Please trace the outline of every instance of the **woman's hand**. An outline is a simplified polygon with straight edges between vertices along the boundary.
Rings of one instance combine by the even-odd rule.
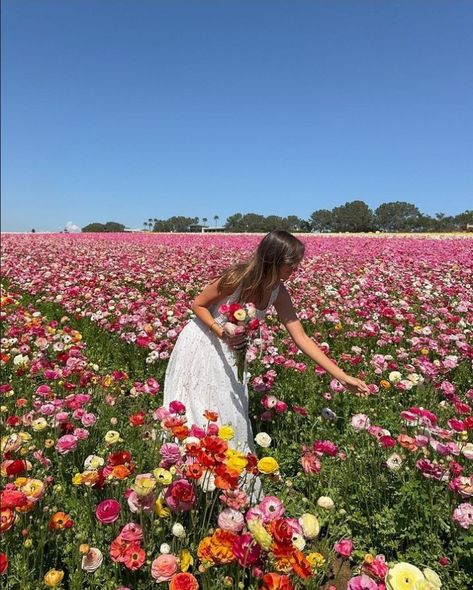
[[[352,393],[353,393],[361,397],[365,397],[370,394],[370,391],[367,384],[363,381],[357,378],[347,375],[343,380],[339,380],[341,384]]]
[[[236,326],[232,324],[226,323],[223,327],[223,333],[221,339],[233,350],[241,350],[246,347],[248,342],[247,335],[243,327]]]

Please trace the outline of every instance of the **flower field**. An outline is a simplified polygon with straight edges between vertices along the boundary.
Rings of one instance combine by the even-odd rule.
[[[251,254],[262,236],[147,234],[3,235],[2,250],[0,423],[1,427],[1,541],[0,570],[3,588],[18,590],[45,588],[123,590],[165,589],[332,590],[466,590],[473,587],[473,410],[473,239],[463,238],[305,236],[306,257],[287,285],[304,328],[329,357],[349,374],[367,381],[371,395],[355,397],[297,350],[272,311],[248,347],[249,390],[256,454],[232,448],[232,425],[219,423],[218,408],[208,408],[206,429],[187,423],[182,403],[162,407],[163,380],[167,361],[180,331],[191,316],[190,305],[197,292],[228,265]],[[255,489],[261,483],[264,494],[256,500]]]

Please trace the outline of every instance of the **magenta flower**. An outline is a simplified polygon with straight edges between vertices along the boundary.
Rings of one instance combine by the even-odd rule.
[[[344,539],[339,542],[334,544],[334,551],[338,553],[341,556],[345,558],[349,558],[353,550],[353,542],[349,539]]]
[[[103,524],[110,524],[114,522],[118,519],[120,512],[121,507],[119,502],[113,499],[106,499],[99,503],[96,509],[96,517],[99,522]]]

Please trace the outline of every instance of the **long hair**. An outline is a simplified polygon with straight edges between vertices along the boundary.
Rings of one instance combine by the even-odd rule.
[[[281,264],[298,264],[304,256],[305,246],[300,240],[285,230],[274,230],[267,234],[259,244],[256,251],[248,261],[233,265],[224,271],[220,276],[221,280],[219,286],[220,291],[226,289],[234,291],[240,286],[241,290],[239,297],[239,301],[252,301],[261,299],[266,290],[274,288],[278,281],[278,272]]]

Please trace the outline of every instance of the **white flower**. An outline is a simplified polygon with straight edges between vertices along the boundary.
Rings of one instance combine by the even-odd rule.
[[[427,581],[434,587],[440,589],[442,585],[441,579],[435,571],[429,568],[425,568],[424,570],[423,568],[423,573]]]
[[[103,465],[104,463],[104,459],[98,456],[94,455],[90,455],[85,459],[84,464],[84,469],[87,470],[93,470],[97,469]]]
[[[398,454],[394,453],[386,460],[386,464],[388,468],[392,471],[397,471],[401,468],[403,461],[402,457]]]
[[[181,523],[175,522],[172,528],[172,533],[175,537],[180,538],[184,538],[186,535],[185,529]]]
[[[215,483],[215,479],[214,475],[210,472],[205,470],[203,474],[197,482],[201,487],[204,492],[213,492],[216,488]]]
[[[469,442],[464,445],[461,451],[464,456],[468,459],[473,459],[473,443],[471,443]]]
[[[322,496],[318,498],[317,503],[318,506],[326,510],[332,510],[334,507],[334,503],[332,499],[330,497],[326,496]]]
[[[407,375],[407,379],[413,383],[414,384],[418,384],[421,380],[421,376],[415,373],[414,373]]]
[[[303,551],[305,547],[306,543],[302,535],[295,533],[293,533],[292,538],[292,542],[295,547],[301,551]]]
[[[359,431],[367,429],[371,424],[370,420],[368,416],[360,413],[361,414],[356,414],[352,416],[351,423],[352,427],[357,431]]]
[[[27,364],[29,360],[29,357],[21,354],[19,354],[14,357],[13,362],[15,366],[19,366]]]
[[[97,548],[91,547],[87,553],[83,557],[81,566],[84,571],[91,573],[97,570],[101,565],[103,561],[103,555],[101,551]]]
[[[391,371],[388,378],[391,383],[396,383],[402,379],[402,376],[400,372],[398,371]]]
[[[266,433],[265,432],[261,432],[256,435],[255,440],[255,441],[259,446],[263,448],[267,448],[270,447],[272,440],[270,436]]]
[[[170,548],[169,544],[165,543],[162,543],[160,547],[160,553],[163,554],[169,554],[170,552]]]

